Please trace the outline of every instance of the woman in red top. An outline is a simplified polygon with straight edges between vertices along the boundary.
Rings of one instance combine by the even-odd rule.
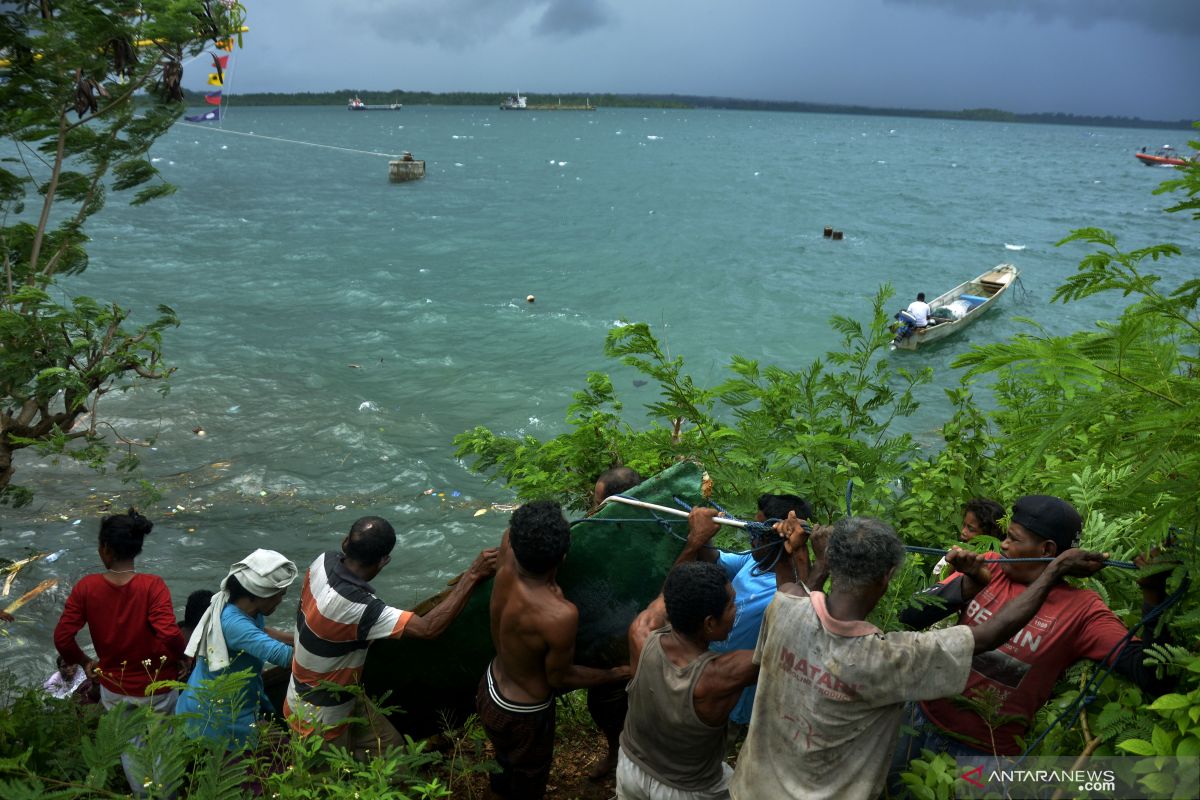
[[[172,713],[178,691],[161,689],[149,694],[148,686],[158,680],[175,680],[185,643],[176,622],[170,593],[160,576],[136,572],[133,561],[142,550],[144,537],[150,533],[154,524],[132,509],[126,514],[111,515],[101,520],[98,553],[107,571],[85,576],[73,587],[54,633],[55,646],[67,663],[82,664],[100,680],[102,705],[107,709],[122,702],[152,705],[157,711]],[[87,625],[98,658],[91,662],[76,642],[76,634]]]

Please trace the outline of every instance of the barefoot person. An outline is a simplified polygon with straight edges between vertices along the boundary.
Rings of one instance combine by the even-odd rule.
[[[476,704],[485,732],[495,749],[501,773],[491,775],[491,789],[502,797],[526,799],[544,797],[553,754],[555,722],[554,692],[589,687],[629,678],[630,668],[596,669],[573,664],[579,610],[565,598],[556,581],[556,573],[570,546],[570,529],[557,502],[536,501],[523,505],[514,512],[500,548],[499,565],[490,602],[491,634],[496,655],[480,681]]]
[[[365,697],[336,687],[358,687],[371,640],[406,636],[427,640],[439,637],[463,609],[474,587],[495,573],[497,548],[483,550],[441,603],[422,616],[390,606],[378,597],[370,583],[388,563],[397,538],[392,525],[380,517],[364,517],[355,522],[341,544],[341,551],[324,552],[308,568],[301,597],[290,680],[284,710],[293,729],[304,736],[319,731],[327,742],[346,748],[359,758],[381,753],[403,742],[395,728]],[[347,723],[350,716],[366,722]]]

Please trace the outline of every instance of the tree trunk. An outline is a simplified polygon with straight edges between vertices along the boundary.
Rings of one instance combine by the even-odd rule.
[[[2,493],[8,486],[14,471],[12,463],[13,451],[8,442],[6,436],[0,436],[0,493]]]

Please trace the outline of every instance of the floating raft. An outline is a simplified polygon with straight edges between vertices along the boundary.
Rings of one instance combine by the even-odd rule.
[[[683,544],[650,511],[609,503],[588,520],[606,519],[635,520],[608,523],[584,520],[573,523],[571,549],[556,578],[566,597],[579,608],[579,624],[575,656],[576,664],[604,668],[628,663],[627,629],[633,620],[657,595]],[[492,580],[478,586],[461,614],[442,637],[431,642],[405,638],[376,641],[369,648],[363,681],[372,697],[391,692],[386,704],[401,707],[402,713],[391,718],[400,730],[418,737],[443,729],[443,712],[449,712],[460,721],[474,711],[475,692],[494,651],[491,639],[489,608]],[[696,505],[702,503],[702,469],[693,463],[681,462],[629,491],[626,495],[669,507],[676,496]],[[445,590],[412,610],[422,614],[438,604],[450,589]],[[681,536],[686,536],[686,520],[674,518],[665,523]]]

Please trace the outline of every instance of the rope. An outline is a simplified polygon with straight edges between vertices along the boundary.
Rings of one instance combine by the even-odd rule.
[[[352,148],[316,143],[252,133],[212,127],[201,123],[193,123],[182,121],[181,125],[214,132],[282,142],[329,149],[352,153],[396,159],[402,158],[398,155],[375,152]]]
[[[1049,563],[1055,559],[1050,557],[1040,557],[1012,558],[1002,557],[998,559],[989,560],[988,563]],[[945,549],[906,545],[904,549],[908,552],[945,557],[949,551]],[[1139,568],[1132,562],[1113,560],[1105,560],[1104,565],[1123,569],[1136,570]]]

